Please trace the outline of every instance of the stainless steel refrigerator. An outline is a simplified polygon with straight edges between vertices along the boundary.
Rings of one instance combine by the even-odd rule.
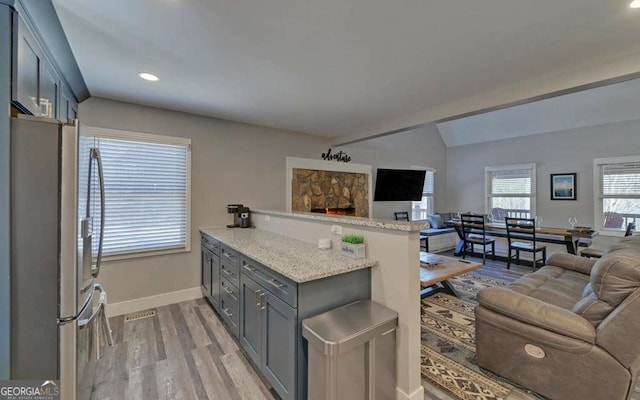
[[[61,398],[67,400],[84,400],[90,397],[101,338],[111,341],[101,293],[105,290],[94,282],[100,272],[105,217],[104,184],[100,154],[95,138],[86,135],[86,129],[77,121],[71,125],[50,119],[22,116],[11,120],[11,379],[59,379]]]

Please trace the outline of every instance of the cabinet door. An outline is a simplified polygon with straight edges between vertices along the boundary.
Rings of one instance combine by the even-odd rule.
[[[14,23],[17,23],[17,32],[14,24],[14,50],[15,58],[13,66],[12,93],[12,100],[18,103],[26,110],[37,116],[41,116],[40,103],[40,92],[41,64],[43,60],[43,53],[40,47],[22,19],[15,14]]]
[[[263,288],[244,274],[240,274],[240,286],[239,290],[240,298],[240,328],[239,337],[241,345],[256,366],[261,367],[262,335],[262,322],[261,298],[265,292]]]
[[[60,91],[59,117],[59,119],[65,121],[69,122],[73,119],[71,116],[71,97],[68,93],[63,86]]]
[[[46,60],[45,58],[41,64],[42,67],[40,83],[40,112],[42,116],[53,118],[59,118],[58,108],[59,80],[57,74],[51,64]],[[66,119],[66,115],[65,117],[60,119]]]
[[[210,296],[211,290],[210,286],[211,284],[211,253],[205,248],[201,248],[201,288],[204,296]]]
[[[296,340],[296,321],[297,315],[296,311],[273,294],[266,291],[262,300],[263,310],[262,320],[263,342],[261,365],[262,372],[282,399],[295,399],[295,384],[296,362],[295,352]]]
[[[210,256],[210,270],[211,284],[210,291],[210,299],[216,311],[220,312],[220,259],[218,255],[211,253]]]

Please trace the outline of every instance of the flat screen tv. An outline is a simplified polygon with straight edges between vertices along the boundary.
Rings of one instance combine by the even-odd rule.
[[[376,185],[375,190],[374,201],[421,201],[423,190],[426,171],[422,170],[386,169],[377,169]]]

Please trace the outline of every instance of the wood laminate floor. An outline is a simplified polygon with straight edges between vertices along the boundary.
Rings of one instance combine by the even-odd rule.
[[[199,400],[203,399],[216,400],[273,400],[278,399],[256,373],[238,347],[236,342],[204,298],[154,309],[156,316],[125,322],[125,316],[110,318],[115,344],[112,348],[104,348],[102,359],[98,362],[96,376],[91,400],[156,400],[160,399],[175,400]]]

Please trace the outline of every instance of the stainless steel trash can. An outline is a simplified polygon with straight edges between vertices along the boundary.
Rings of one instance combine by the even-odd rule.
[[[308,342],[308,400],[356,400],[363,399],[378,400],[395,399],[396,373],[396,330],[398,322],[398,313],[369,299],[349,304],[302,321],[303,336]]]

